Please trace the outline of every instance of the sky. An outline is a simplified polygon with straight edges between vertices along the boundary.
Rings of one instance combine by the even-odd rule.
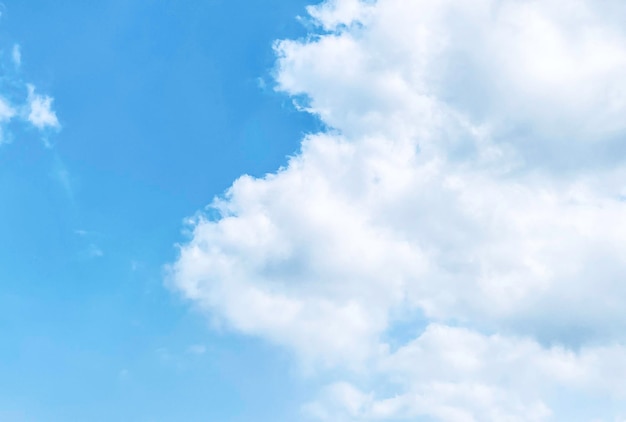
[[[622,422],[626,420],[626,225],[626,53],[625,6],[621,0],[419,0],[231,1],[108,0],[89,2],[4,0],[0,7],[0,421],[12,422],[124,421],[135,422],[267,421]]]

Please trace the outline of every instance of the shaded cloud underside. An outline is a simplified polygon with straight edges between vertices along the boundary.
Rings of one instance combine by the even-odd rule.
[[[171,267],[171,282],[182,294],[236,331],[264,338],[293,351],[305,367],[331,382],[303,411],[313,418],[336,421],[381,420],[504,421],[613,420],[626,414],[624,402],[626,294],[626,225],[624,142],[626,102],[626,35],[621,24],[626,15],[622,2],[486,0],[471,1],[331,0],[307,9],[319,32],[304,40],[276,42],[278,86],[332,129],[307,136],[286,167],[261,179],[243,176],[212,206],[220,216],[216,220],[201,214],[190,220],[191,239],[180,247],[180,257]],[[410,337],[392,338],[396,328],[414,320],[417,314],[425,323],[412,326]]]

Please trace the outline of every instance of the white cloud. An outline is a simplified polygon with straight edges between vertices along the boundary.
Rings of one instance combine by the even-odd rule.
[[[371,371],[381,373],[387,383],[404,393],[379,398],[374,391],[363,392],[348,382],[337,382],[327,387],[320,395],[319,399],[305,406],[305,412],[322,420],[383,420],[396,419],[413,420],[420,417],[429,417],[445,421],[531,421],[560,420],[589,420],[607,415],[607,410],[597,406],[604,398],[623,400],[626,393],[622,381],[625,374],[626,347],[621,346],[593,347],[574,352],[558,347],[545,348],[531,340],[498,335],[486,336],[467,329],[455,328],[435,324],[428,327],[419,337],[395,352],[381,359],[378,366]],[[579,408],[573,407],[572,398],[576,398]],[[548,401],[556,406],[552,409],[546,405]]]
[[[283,169],[260,179],[243,176],[213,206],[221,217],[215,220],[200,215],[190,221],[191,239],[180,247],[180,257],[170,268],[172,285],[216,319],[239,331],[266,339],[294,351],[304,366],[337,380],[305,409],[310,416],[337,421],[427,417],[447,421],[500,420],[520,421],[613,419],[626,413],[622,388],[626,318],[626,273],[625,180],[626,34],[621,24],[626,12],[621,2],[484,0],[472,1],[335,0],[307,9],[322,32],[305,40],[277,42],[278,86],[333,129],[305,137],[301,150]],[[413,339],[389,339],[397,326],[409,323],[416,313],[424,315],[428,327],[412,326]],[[354,374],[355,381],[342,381],[344,371]]]
[[[55,113],[52,109],[52,105],[53,99],[46,95],[40,95],[35,93],[35,87],[29,83],[28,88],[28,95],[29,111],[27,119],[32,125],[41,130],[49,127],[55,129],[61,128],[59,122]]]
[[[315,20],[315,23],[327,30],[331,31],[341,27],[349,26],[362,21],[366,19],[370,13],[375,10],[371,1],[369,4],[359,0],[345,0],[338,2],[324,2],[315,6],[307,6],[307,13]]]
[[[53,98],[49,96],[36,93],[35,85],[28,83],[24,83],[19,74],[22,59],[21,48],[19,44],[13,44],[11,51],[10,59],[15,70],[5,75],[4,84],[5,89],[0,91],[0,144],[12,142],[13,134],[8,129],[8,124],[12,121],[34,127],[42,131],[49,129],[60,130],[60,124],[55,112],[52,108]],[[52,146],[46,136],[41,139],[47,147]],[[22,95],[16,95],[21,91]]]

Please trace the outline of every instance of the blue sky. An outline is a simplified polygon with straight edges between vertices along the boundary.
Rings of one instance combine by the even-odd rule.
[[[22,49],[20,76],[50,96],[63,129],[48,135],[54,148],[45,148],[38,130],[15,127],[13,142],[0,150],[0,332],[0,420],[57,421],[292,420],[292,402],[298,394],[283,359],[255,342],[210,331],[206,322],[163,286],[163,265],[176,257],[175,243],[181,240],[182,219],[202,208],[242,173],[260,175],[276,168],[297,148],[300,135],[316,126],[315,119],[295,111],[287,97],[259,87],[258,78],[269,79],[273,66],[272,40],[301,35],[304,29],[294,18],[304,11],[304,2],[212,1],[208,2],[112,1],[86,2],[4,2],[0,28],[4,55],[17,43]],[[188,351],[194,345],[207,348],[200,356]]]
[[[626,421],[626,259],[626,200],[626,33],[623,1],[435,0],[218,1],[6,1],[0,9],[0,422],[126,421],[137,422],[271,421],[618,422]]]

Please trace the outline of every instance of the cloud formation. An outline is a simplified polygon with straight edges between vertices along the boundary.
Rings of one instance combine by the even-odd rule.
[[[495,421],[614,420],[625,415],[624,394],[626,295],[626,227],[622,223],[626,210],[626,144],[626,33],[621,24],[626,15],[622,2],[503,0],[454,1],[329,0],[307,10],[318,31],[305,39],[276,42],[278,89],[294,97],[300,107],[318,116],[330,130],[307,136],[284,168],[263,178],[241,177],[211,205],[213,212],[189,219],[190,236],[170,270],[171,284],[217,320],[242,333],[257,336],[292,350],[303,365],[331,382],[303,411],[313,418],[335,421],[390,420]]]
[[[60,127],[59,122],[55,113],[52,109],[52,105],[53,99],[46,95],[40,95],[35,92],[35,87],[31,84],[27,84],[28,92],[28,104],[29,110],[27,119],[32,125],[41,130],[48,128],[58,129]]]
[[[8,131],[8,124],[15,123],[36,129],[43,135],[42,140],[46,146],[50,146],[47,135],[50,130],[57,131],[62,127],[52,106],[54,99],[50,96],[37,93],[35,85],[31,83],[25,83],[20,74],[20,69],[22,62],[21,48],[19,44],[14,44],[9,57],[0,56],[0,61],[5,71],[0,89],[0,145],[10,143],[13,139],[12,133]],[[10,61],[10,66],[5,62]]]

